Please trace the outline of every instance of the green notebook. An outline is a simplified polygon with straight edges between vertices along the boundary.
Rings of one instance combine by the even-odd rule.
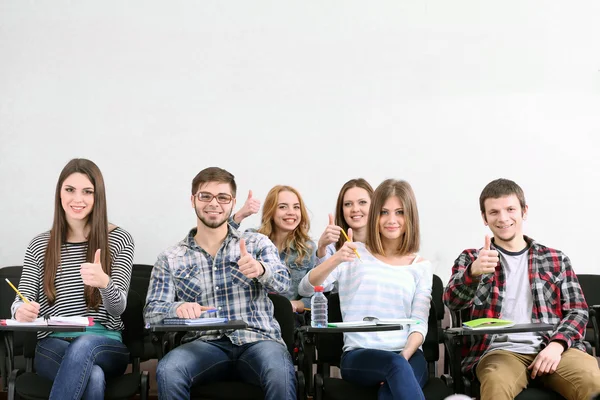
[[[514,321],[491,318],[481,318],[473,320],[463,323],[463,327],[469,329],[486,329],[505,328],[510,327],[515,325]]]

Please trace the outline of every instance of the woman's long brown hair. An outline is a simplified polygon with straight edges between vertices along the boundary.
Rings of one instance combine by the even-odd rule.
[[[309,247],[310,238],[308,234],[310,227],[310,222],[307,210],[301,196],[297,190],[289,186],[281,185],[277,185],[270,190],[265,199],[263,208],[263,212],[261,220],[261,225],[258,231],[273,240],[274,228],[273,217],[278,205],[278,197],[280,192],[287,191],[294,193],[297,197],[300,205],[301,217],[300,223],[293,231],[288,234],[284,247],[286,249],[293,245],[298,252],[298,257],[297,262],[301,263],[305,257],[310,257],[309,251],[313,251]]]
[[[61,250],[67,239],[68,225],[63,207],[61,203],[61,190],[64,182],[71,174],[78,173],[86,175],[94,187],[94,204],[92,210],[88,216],[87,224],[90,228],[89,235],[87,239],[88,244],[86,258],[86,262],[93,262],[96,250],[101,248],[101,262],[104,272],[110,276],[111,268],[111,256],[108,241],[108,223],[104,180],[98,166],[91,161],[86,159],[73,159],[62,170],[56,186],[55,199],[54,218],[47,249],[45,254],[43,288],[49,303],[53,304],[56,300],[55,280],[57,271],[61,263]],[[98,288],[85,285],[84,292],[87,308],[97,309],[102,301]]]

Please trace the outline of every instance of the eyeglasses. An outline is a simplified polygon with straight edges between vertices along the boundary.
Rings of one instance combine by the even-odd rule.
[[[233,198],[230,194],[220,193],[214,196],[212,193],[206,192],[199,192],[195,194],[195,196],[199,201],[204,202],[211,202],[215,197],[219,204],[230,204]]]

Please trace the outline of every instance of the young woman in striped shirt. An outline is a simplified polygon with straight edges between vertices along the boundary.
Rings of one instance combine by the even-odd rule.
[[[302,280],[299,289],[301,295],[309,296],[317,285],[329,285],[338,282],[342,316],[344,321],[358,321],[369,315],[381,319],[412,318],[420,323],[406,326],[404,330],[394,331],[344,334],[344,351],[341,362],[341,372],[344,379],[362,385],[380,386],[378,399],[424,399],[422,388],[427,380],[427,363],[420,348],[426,336],[432,286],[432,264],[417,254],[420,244],[420,234],[418,210],[413,190],[407,182],[388,179],[381,183],[374,193],[368,220],[366,244],[348,241],[332,256],[314,269]],[[356,258],[355,250],[360,254],[360,260]],[[351,228],[348,236],[352,239]]]
[[[18,289],[30,303],[24,303],[18,296],[12,306],[13,317],[19,321],[26,322],[42,316],[83,316],[92,317],[94,322],[85,332],[67,333],[39,332],[34,362],[37,373],[53,382],[50,399],[104,399],[105,378],[123,374],[129,361],[129,351],[120,339],[123,326],[120,316],[125,310],[133,260],[134,244],[131,236],[124,229],[108,224],[105,190],[102,174],[94,163],[85,159],[73,159],[62,170],[56,187],[54,221],[51,230],[35,237],[28,246]]]

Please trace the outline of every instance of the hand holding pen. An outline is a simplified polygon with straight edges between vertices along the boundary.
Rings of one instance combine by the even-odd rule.
[[[345,262],[349,262],[353,261],[358,256],[360,260],[360,256],[358,254],[356,244],[352,240],[353,234],[351,229],[349,227],[347,236],[342,229],[342,232],[347,239],[343,246],[339,249],[337,253],[340,263]]]
[[[38,317],[39,313],[40,305],[36,302],[31,302],[21,294],[19,290],[12,284],[8,278],[4,279],[16,293],[22,299],[23,303],[16,311],[15,315],[15,319],[20,322],[32,322]]]

